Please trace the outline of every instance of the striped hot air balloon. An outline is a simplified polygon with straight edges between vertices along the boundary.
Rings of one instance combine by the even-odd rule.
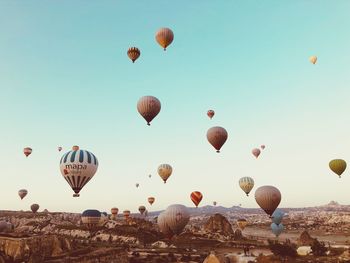
[[[28,147],[25,147],[23,150],[25,156],[28,157],[32,152],[32,148]]]
[[[79,197],[79,193],[84,186],[88,183],[95,174],[97,170],[98,166],[98,161],[95,155],[90,152],[85,150],[81,150],[78,148],[77,150],[73,150],[66,153],[62,157],[60,161],[60,170],[63,176],[75,193],[72,197]]]
[[[97,210],[89,209],[90,210],[86,210],[82,213],[81,218],[82,222],[88,229],[92,229],[97,226],[100,222],[101,218],[101,212]]]
[[[161,104],[159,100],[155,97],[151,96],[145,96],[140,98],[137,104],[137,109],[140,115],[147,121],[147,125],[150,125],[150,123],[159,113],[161,109]]]
[[[20,195],[21,200],[27,195],[28,191],[25,189],[20,189],[18,192],[19,197]]]
[[[154,197],[148,197],[148,201],[151,206],[154,202],[155,200],[155,198]]]
[[[139,58],[141,53],[139,49],[136,47],[130,47],[127,52],[128,57],[132,60],[133,63]]]
[[[31,207],[30,206],[32,212],[35,213],[38,211],[39,207],[39,205],[37,204],[32,204]]]
[[[164,52],[168,46],[173,42],[174,36],[173,32],[171,29],[167,28],[161,28],[156,32],[156,36],[155,37],[158,44],[164,48]]]
[[[165,234],[168,238],[170,238],[175,235],[179,235],[183,230],[189,221],[190,217],[189,213],[186,207],[182,205],[176,204],[172,205],[170,205],[167,209],[158,216],[157,222],[161,232]]]
[[[171,175],[172,174],[172,170],[173,170],[171,165],[167,164],[161,164],[158,168],[158,173],[160,177],[161,177],[164,182],[165,184],[166,182]]]
[[[254,185],[254,180],[250,177],[242,177],[241,179],[240,177],[239,184],[240,188],[245,192],[247,196],[248,196],[251,190],[253,189]]]
[[[279,190],[276,187],[272,186],[260,186],[255,192],[255,197],[256,201],[261,208],[271,217],[273,213],[276,209],[280,203],[281,199],[281,194]]]
[[[195,205],[197,208],[198,206],[201,201],[203,197],[202,193],[198,191],[195,191],[191,193],[190,196],[190,197],[192,201]]]
[[[215,114],[214,110],[209,110],[207,111],[207,115],[211,120]]]
[[[252,151],[252,154],[257,158],[258,158],[261,152],[260,149],[256,148],[255,147]]]
[[[345,170],[346,170],[347,164],[344,160],[340,159],[334,159],[329,162],[329,166],[331,170],[339,176],[340,179],[342,174]]]
[[[224,128],[220,127],[211,127],[207,132],[207,139],[209,142],[217,151],[219,153],[221,148],[224,144],[226,141],[228,137],[228,133],[227,132]]]

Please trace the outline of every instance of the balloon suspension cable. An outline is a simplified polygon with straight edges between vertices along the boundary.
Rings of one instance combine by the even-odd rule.
[[[73,194],[73,197],[79,197],[81,195],[79,194],[75,194],[77,193]]]
[[[215,152],[220,153],[220,151],[218,150]]]
[[[147,125],[150,126],[150,124],[151,123],[147,122]]]
[[[136,60],[132,60],[132,63],[136,62],[134,61]]]

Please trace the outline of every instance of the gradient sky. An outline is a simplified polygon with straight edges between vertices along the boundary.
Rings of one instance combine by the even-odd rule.
[[[163,209],[174,202],[192,206],[189,196],[191,191],[200,190],[204,196],[201,205],[211,204],[215,199],[221,206],[241,205],[245,207],[257,207],[253,193],[258,186],[269,184],[278,187],[283,195],[280,207],[295,207],[325,204],[332,200],[349,205],[350,174],[347,170],[341,180],[328,169],[328,161],[334,158],[342,158],[350,162],[350,73],[348,63],[350,56],[350,1],[299,0],[295,1],[215,1],[209,0],[145,1],[34,1],[0,0],[0,70],[1,162],[0,209],[27,210],[32,203],[40,204],[40,210],[80,212],[91,207],[107,212],[112,206],[136,212],[139,205],[147,205],[149,211]],[[94,153],[99,160],[100,165],[95,176],[81,192],[81,198],[73,198],[71,189],[60,173],[59,162],[61,155],[75,144]],[[157,96],[162,104],[162,110],[149,128],[136,109],[136,102],[143,95]],[[219,155],[206,140],[207,129],[217,125],[225,127],[230,136]],[[154,36],[159,27],[170,27],[174,32],[174,41],[165,53],[156,42]],[[252,176],[257,185],[247,198],[237,184],[241,176]],[[167,184],[163,184],[156,171],[160,163],[172,164],[174,171]],[[134,65],[125,53],[131,45],[141,49],[141,56]],[[251,149],[265,143],[266,148],[257,161],[251,153]],[[28,196],[22,202],[16,193],[21,187],[29,190]],[[22,153],[25,146],[33,147],[33,154],[27,159]],[[318,64],[312,65],[307,59],[312,55],[318,55]],[[215,117],[210,121],[206,115],[208,108],[216,111]],[[157,197],[154,206],[148,207],[147,196]],[[57,146],[61,146],[65,149],[58,153]]]

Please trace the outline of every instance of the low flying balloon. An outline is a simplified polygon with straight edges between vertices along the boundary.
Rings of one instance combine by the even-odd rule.
[[[59,153],[62,149],[62,147],[58,147],[58,148]]]
[[[245,219],[238,219],[237,222],[237,226],[243,231],[247,225],[248,223],[249,222]]]
[[[60,161],[60,169],[61,173],[65,179],[71,187],[74,192],[73,197],[79,197],[79,193],[84,186],[88,183],[95,174],[97,170],[98,166],[98,161],[95,155],[89,151],[83,150],[78,149],[80,148],[73,147],[72,151],[65,153],[62,157]]]
[[[21,200],[27,195],[28,191],[25,189],[20,189],[18,192],[19,197],[20,195]]]
[[[255,197],[256,201],[261,208],[269,215],[271,216],[278,206],[281,200],[281,194],[279,190],[276,187],[272,186],[260,186],[255,192]]]
[[[211,120],[215,114],[214,110],[209,110],[207,111],[207,115]]]
[[[138,188],[139,187],[139,183],[137,183],[134,185]]]
[[[217,153],[219,153],[221,148],[224,144],[226,141],[228,137],[228,133],[227,132],[224,128],[220,127],[211,127],[207,132],[207,139],[212,146],[217,150]]]
[[[213,201],[213,205],[216,206],[217,204],[217,202],[215,201]]]
[[[161,104],[159,100],[155,97],[151,96],[145,96],[140,98],[137,104],[137,109],[140,115],[147,121],[147,125],[150,125],[150,123],[159,113],[161,109]]]
[[[158,44],[164,48],[164,52],[168,46],[173,42],[174,36],[173,32],[171,29],[167,28],[161,28],[156,32],[156,36],[155,37]]]
[[[136,47],[130,47],[127,52],[128,57],[132,60],[133,63],[139,58],[141,53],[139,49]]]
[[[27,147],[26,148],[25,147],[23,151],[25,156],[27,157],[32,153],[32,149],[33,148]]]
[[[277,224],[278,226],[281,223],[284,216],[284,212],[278,209],[276,209],[272,215],[271,218],[273,223]]]
[[[217,258],[219,257],[216,257],[214,253],[212,253],[208,255],[203,262],[204,263],[221,263],[221,261]]]
[[[82,213],[81,218],[82,222],[88,229],[92,229],[98,225],[101,219],[101,212],[97,210],[91,209],[87,210],[86,210]]]
[[[168,164],[162,164],[160,165],[159,165],[158,169],[158,173],[160,177],[161,177],[165,184],[166,182],[171,175],[172,173],[172,166]]]
[[[271,229],[274,235],[277,237],[283,232],[284,228],[283,224],[280,224],[278,225],[274,223],[271,224]]]
[[[240,177],[239,184],[240,188],[245,192],[247,196],[248,196],[251,190],[253,189],[254,185],[254,180],[250,177],[242,177],[241,179]]]
[[[139,209],[140,214],[143,215],[146,210],[146,207],[144,206],[139,206],[138,211]]]
[[[266,146],[265,145],[261,145],[261,149],[264,150]]]
[[[30,206],[32,212],[35,213],[38,211],[39,207],[39,205],[37,204],[32,204],[31,207]]]
[[[329,162],[329,166],[331,170],[339,176],[340,179],[342,174],[345,170],[346,170],[347,164],[344,160],[340,159],[334,159]]]
[[[130,211],[128,210],[124,210],[123,213],[124,218],[127,219],[128,219],[130,215]]]
[[[148,201],[151,206],[154,202],[155,200],[155,198],[154,197],[148,197]]]
[[[114,207],[112,208],[111,209],[111,214],[115,216],[118,214],[119,210],[118,208]]]
[[[192,201],[195,205],[197,208],[198,206],[201,201],[203,197],[204,196],[200,193],[202,192],[196,191],[195,191],[191,193],[190,196],[190,197]]]
[[[309,59],[309,60],[312,64],[316,64],[317,60],[317,56],[311,56]]]
[[[257,158],[258,158],[261,152],[260,149],[256,148],[255,147],[252,151],[252,154]]]

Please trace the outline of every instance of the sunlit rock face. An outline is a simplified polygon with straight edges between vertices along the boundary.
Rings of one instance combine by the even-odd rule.
[[[208,219],[208,220],[204,225],[204,227],[203,227],[206,232],[214,233],[218,233],[225,236],[230,236],[234,234],[232,227],[232,226],[227,219],[227,218],[220,214],[216,214],[212,216]]]

